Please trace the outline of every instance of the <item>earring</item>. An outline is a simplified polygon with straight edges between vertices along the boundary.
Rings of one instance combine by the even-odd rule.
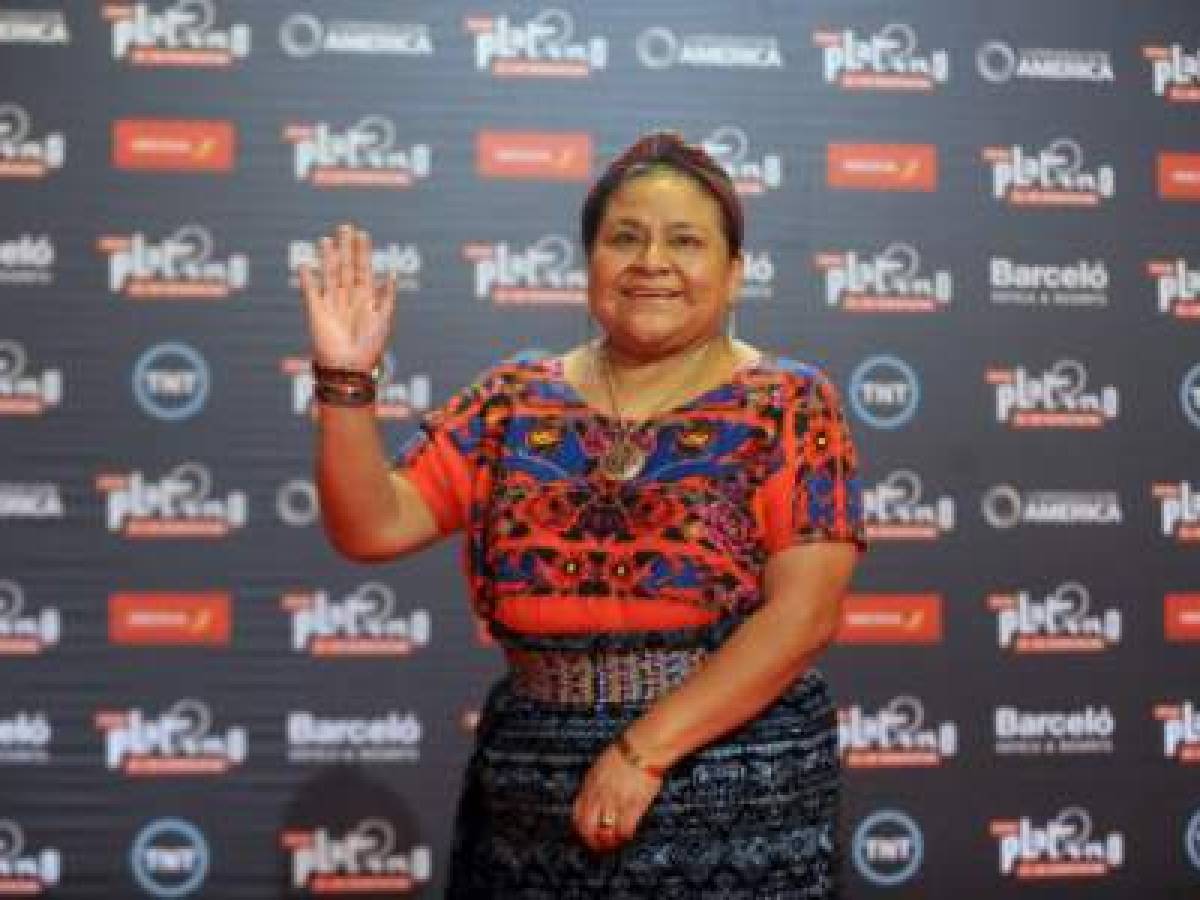
[[[726,315],[725,330],[727,339],[731,342],[736,341],[736,314],[734,305],[730,305],[727,310]]]

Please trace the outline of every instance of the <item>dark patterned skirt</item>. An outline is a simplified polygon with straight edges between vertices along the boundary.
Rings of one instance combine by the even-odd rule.
[[[764,712],[735,731],[682,760],[670,772],[632,840],[613,853],[591,852],[574,833],[570,813],[584,774],[617,732],[643,712],[637,705],[602,704],[584,708],[546,703],[516,694],[508,677],[491,690],[483,711],[457,815],[446,896],[455,900],[565,900],[639,898],[705,900],[831,900],[836,894],[839,781],[836,712],[822,674],[810,669]]]

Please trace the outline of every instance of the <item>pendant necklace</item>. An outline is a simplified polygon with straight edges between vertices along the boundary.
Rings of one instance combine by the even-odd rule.
[[[618,403],[611,365],[607,351],[603,355],[603,367],[606,387],[616,420],[616,433],[613,443],[603,455],[599,464],[601,472],[610,479],[623,482],[636,478],[641,472],[647,460],[647,453],[633,439],[633,434],[639,429],[626,423]],[[694,364],[706,360],[714,340],[710,340],[698,350],[690,361],[694,365],[685,365],[687,377],[678,382],[667,396],[666,401],[653,408],[646,416],[642,424],[661,412],[673,401],[682,386],[693,382],[693,378],[700,370],[700,366]],[[593,348],[593,373],[595,369],[595,357],[599,351]]]

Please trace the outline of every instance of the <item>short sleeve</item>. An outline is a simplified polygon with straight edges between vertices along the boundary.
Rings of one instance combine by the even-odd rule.
[[[781,459],[779,467],[764,485],[764,512],[767,549],[772,553],[794,545],[818,541],[841,541],[853,543],[861,552],[867,549],[862,508],[862,487],[858,469],[858,456],[837,390],[828,378],[816,370],[809,370],[810,374],[787,376],[794,380],[795,387],[785,404],[780,429]]]
[[[444,535],[465,528],[469,520],[472,499],[480,475],[482,450],[488,413],[496,394],[497,375],[490,372],[449,399],[445,404],[423,416],[418,429],[393,455],[393,470],[399,470],[413,483],[432,513],[440,534]]]

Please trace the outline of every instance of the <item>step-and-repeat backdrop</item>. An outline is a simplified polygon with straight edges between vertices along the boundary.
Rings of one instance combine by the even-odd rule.
[[[439,895],[458,784],[479,702],[501,663],[467,610],[453,541],[407,562],[361,566],[333,553],[317,522],[309,348],[295,277],[321,235],[346,218],[373,232],[376,270],[398,276],[400,299],[378,419],[389,448],[398,448],[423,414],[496,360],[524,348],[564,349],[585,337],[585,268],[575,230],[582,194],[603,163],[647,128],[674,127],[715,153],[738,183],[748,214],[747,278],[737,325],[745,340],[824,366],[843,388],[865,464],[872,551],[861,568],[826,668],[838,692],[847,789],[843,829],[846,897],[1189,897],[1200,894],[1200,130],[1200,9],[1193,0],[1018,2],[509,2],[29,2],[0,6],[0,896],[262,898],[354,893]]]

